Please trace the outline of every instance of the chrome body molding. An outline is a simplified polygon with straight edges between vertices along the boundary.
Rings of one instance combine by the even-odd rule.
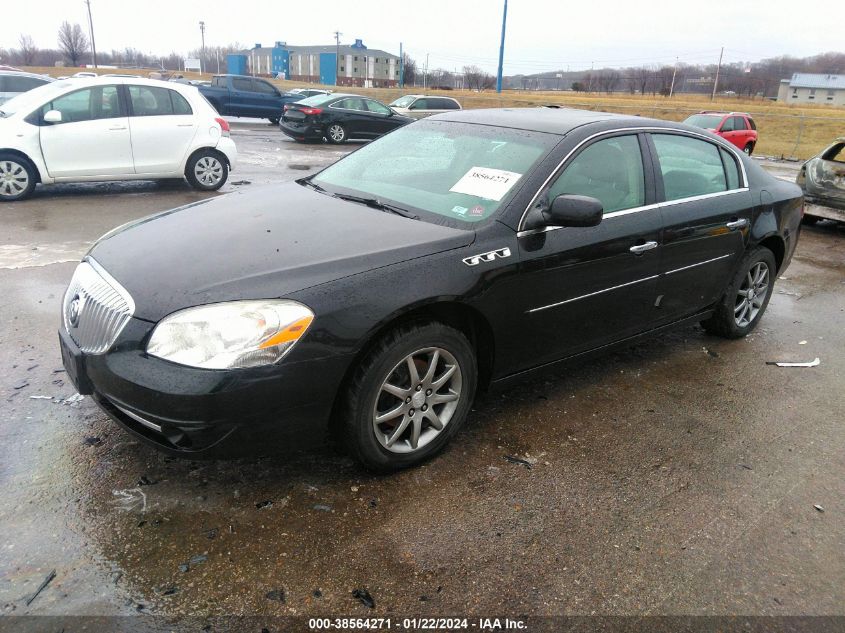
[[[558,302],[544,306],[539,307],[527,310],[527,313],[533,313],[571,303],[583,299],[605,293],[610,291],[629,286],[658,278],[659,274],[643,278],[597,291]]]
[[[706,260],[693,264],[679,268],[664,272],[665,275],[669,275],[686,270],[710,263],[726,258],[730,257],[732,254],[729,253],[724,255]]]

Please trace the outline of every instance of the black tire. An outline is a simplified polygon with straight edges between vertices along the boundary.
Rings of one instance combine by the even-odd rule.
[[[470,410],[475,394],[478,373],[475,352],[471,344],[461,332],[438,322],[422,322],[398,327],[383,336],[361,362],[347,388],[341,420],[344,444],[351,455],[370,471],[385,473],[417,465],[437,454],[462,427]],[[391,450],[386,449],[387,433],[378,439],[374,419],[382,403],[389,409],[404,406],[400,419],[420,419],[419,447],[412,449],[413,422],[408,422],[406,430]],[[408,374],[407,387],[421,401],[416,403],[390,394],[381,389],[385,383],[406,385],[398,376],[410,356],[415,367],[426,357],[429,363],[420,372],[420,383],[434,387],[433,391],[415,388],[408,369],[403,370]],[[433,355],[425,356],[424,351],[432,352],[431,348],[438,348],[439,360],[433,373],[436,377],[438,367],[442,368],[440,376],[446,376],[451,360],[456,361],[457,369],[445,385],[439,388],[426,379]],[[433,401],[446,388],[451,394],[456,387],[459,395],[447,420],[444,413],[451,405]],[[432,402],[429,414],[442,415],[446,421],[439,432],[425,417],[426,403]],[[395,402],[385,402],[382,398],[395,398]],[[452,356],[450,361],[442,352]]]
[[[331,144],[344,144],[348,139],[348,134],[346,129],[342,124],[336,123],[330,123],[326,128],[325,137]]]
[[[777,272],[776,260],[773,253],[765,247],[757,247],[745,255],[739,265],[736,273],[716,308],[715,314],[701,324],[708,333],[726,338],[733,339],[745,337],[757,326],[765,311],[772,294]],[[767,280],[765,292],[755,314],[748,313],[744,323],[737,315],[742,313],[742,301],[748,302],[750,312],[754,309],[753,301],[749,302],[749,298],[743,294],[753,271],[759,264],[767,267]],[[758,298],[762,295],[758,292],[754,298]]]
[[[754,148],[754,142],[750,142],[745,145],[745,146],[743,150],[744,151],[746,155],[751,156],[753,152]]]
[[[225,157],[214,149],[206,148],[194,153],[186,163],[185,176],[192,188],[203,191],[215,191],[224,185],[228,177],[228,164]]]
[[[276,116],[277,117],[269,117],[268,119],[272,125],[278,125],[280,121],[280,117]]]
[[[38,178],[38,172],[30,161],[16,154],[5,152],[0,152],[0,202],[13,202],[21,200],[29,196],[34,189]]]
[[[807,225],[814,225],[818,223],[821,219],[820,217],[805,214],[802,219],[802,224]]]

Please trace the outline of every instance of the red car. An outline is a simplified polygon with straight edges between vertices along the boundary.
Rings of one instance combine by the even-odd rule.
[[[687,118],[684,123],[709,130],[724,138],[742,150],[748,155],[752,154],[758,139],[758,135],[755,122],[749,114],[740,112],[702,111]]]

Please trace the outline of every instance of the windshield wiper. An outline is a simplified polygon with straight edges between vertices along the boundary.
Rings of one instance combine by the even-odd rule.
[[[311,178],[304,178],[296,181],[303,185],[309,187],[319,192],[324,193],[329,193],[324,188],[317,184],[312,181]]]
[[[396,214],[409,219],[420,220],[419,216],[412,213],[407,210],[400,207],[385,203],[375,197],[365,197],[339,193],[335,193],[334,196],[344,200],[360,203],[372,208]]]

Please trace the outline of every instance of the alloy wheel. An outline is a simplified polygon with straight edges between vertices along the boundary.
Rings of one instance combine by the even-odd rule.
[[[197,161],[195,166],[194,173],[198,181],[205,186],[213,186],[219,183],[223,176],[223,167],[220,161],[216,158],[212,156],[204,156]]]
[[[382,447],[394,453],[409,453],[420,449],[435,439],[445,428],[453,417],[462,396],[462,373],[456,358],[444,348],[430,347],[409,354],[390,371],[381,386],[374,406],[372,424],[376,438]]]
[[[737,326],[742,328],[746,327],[755,319],[762,308],[767,296],[770,279],[769,268],[765,262],[759,261],[753,265],[745,276],[736,298],[734,312],[734,318]]]
[[[0,196],[7,197],[16,197],[29,187],[29,175],[23,165],[14,161],[4,160],[0,162]]]
[[[339,125],[335,124],[335,125],[330,126],[328,132],[330,137],[333,141],[338,143],[343,141],[345,137],[345,131],[343,127]]]

